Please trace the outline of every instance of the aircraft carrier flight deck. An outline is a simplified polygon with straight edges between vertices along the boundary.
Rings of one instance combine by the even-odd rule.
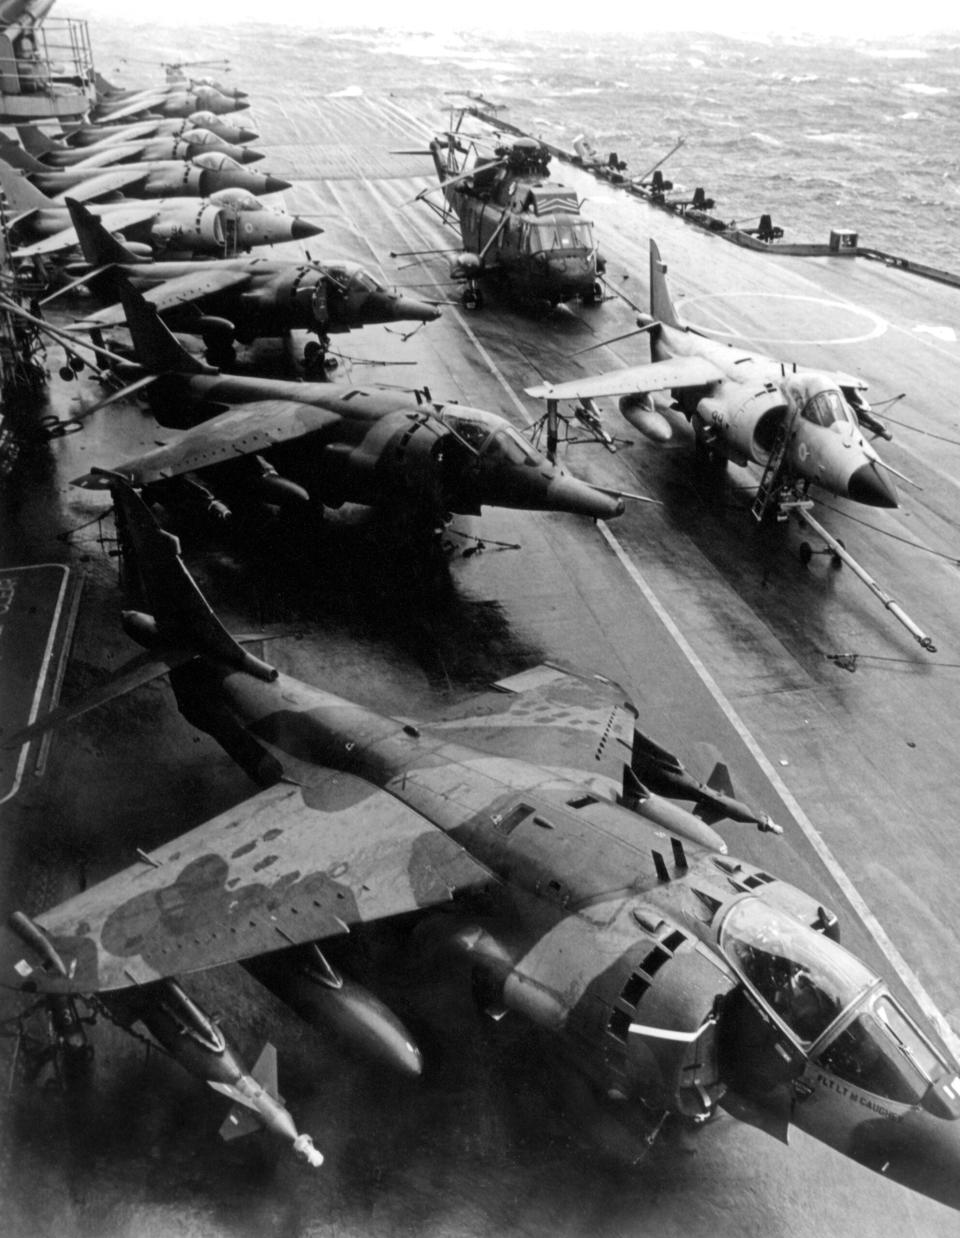
[[[898,482],[900,508],[878,511],[826,496],[814,514],[936,643],[926,652],[854,575],[819,554],[804,566],[795,521],[757,523],[751,512],[757,475],[733,467],[721,503],[697,488],[689,446],[654,447],[621,418],[614,401],[599,401],[615,454],[573,424],[559,451],[568,469],[598,486],[651,497],[604,524],[565,514],[498,511],[455,519],[444,535],[444,564],[430,580],[385,565],[375,537],[342,528],[309,564],[265,559],[180,527],[187,560],[234,629],[282,628],[268,655],[282,670],[405,719],[545,660],[603,674],[629,687],[655,735],[706,775],[717,758],[728,764],[737,796],[768,811],[785,829],[781,838],[727,822],[720,827],[732,853],[778,872],[839,914],[843,941],[871,966],[895,977],[898,997],[935,1024],[955,1053],[960,1036],[956,739],[960,702],[960,545],[956,518],[960,469],[960,345],[948,330],[960,313],[960,290],[850,257],[797,258],[737,250],[565,165],[553,172],[583,200],[606,261],[603,303],[529,314],[490,293],[479,311],[464,310],[442,257],[390,257],[455,244],[434,214],[412,199],[435,180],[429,158],[393,152],[421,147],[446,120],[441,92],[335,97],[267,80],[252,56],[233,70],[248,90],[270,171],[290,180],[285,209],[322,221],[324,235],[282,252],[351,256],[392,283],[444,302],[439,322],[375,327],[334,338],[339,380],[429,388],[430,399],[497,410],[526,434],[546,411],[524,388],[648,361],[644,335],[621,339],[648,307],[648,241],[655,237],[680,314],[703,331],[786,359],[861,375],[894,437],[878,445],[884,458],[915,485]],[[54,1091],[19,1090],[5,1100],[4,1194],[11,1235],[32,1234],[612,1234],[953,1235],[956,1214],[862,1168],[797,1132],[788,1147],[725,1115],[696,1132],[664,1134],[637,1168],[592,1147],[563,1118],[573,1101],[548,1094],[541,1045],[516,1022],[483,1023],[466,994],[436,972],[385,963],[372,943],[368,970],[417,1030],[430,1063],[421,1081],[396,1079],[348,1056],[266,1000],[238,967],[197,979],[207,1008],[230,1014],[234,1034],[252,1054],[267,1037],[279,1048],[282,1093],[328,1158],[319,1174],[218,1139],[211,1099],[173,1065],[99,1021],[93,1081],[81,1107]],[[12,763],[3,801],[3,910],[39,911],[251,794],[251,784],[214,742],[180,718],[168,687],[157,681],[54,734],[39,770]],[[3,480],[0,586],[33,564],[57,564],[33,604],[46,625],[15,709],[37,710],[55,689],[69,702],[126,657],[108,496],[71,487],[71,479],[150,450],[163,432],[134,399],[84,417],[80,428],[20,454]],[[60,349],[49,345],[49,413],[69,419],[100,393],[87,372],[70,384],[57,377]]]

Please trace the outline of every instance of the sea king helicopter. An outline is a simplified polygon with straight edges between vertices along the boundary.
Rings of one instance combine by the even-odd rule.
[[[598,278],[605,266],[598,249],[591,222],[582,216],[576,191],[549,178],[549,154],[544,145],[532,137],[520,137],[496,144],[491,158],[480,154],[477,138],[460,134],[463,111],[454,127],[431,140],[429,148],[441,183],[417,194],[447,224],[456,215],[463,248],[451,260],[450,271],[452,279],[465,282],[462,301],[467,309],[481,309],[484,297],[479,283],[491,275],[498,278],[511,297],[526,304],[548,307],[575,299],[591,305],[602,300],[603,290]],[[429,199],[439,187],[445,200],[442,206]]]

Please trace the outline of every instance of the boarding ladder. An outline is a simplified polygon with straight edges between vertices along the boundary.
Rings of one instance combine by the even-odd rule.
[[[763,472],[751,510],[753,515],[759,523],[763,520],[771,504],[776,500],[779,488],[779,481],[784,459],[796,420],[800,410],[795,408],[790,411],[781,424]],[[777,518],[786,519],[785,512]]]

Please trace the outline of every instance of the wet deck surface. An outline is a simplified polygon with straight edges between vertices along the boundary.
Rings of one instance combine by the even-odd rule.
[[[606,532],[576,518],[495,513],[456,522],[450,544],[464,549],[430,588],[398,575],[348,534],[309,563],[262,562],[185,534],[185,549],[217,606],[238,623],[294,622],[299,637],[270,644],[282,670],[411,718],[473,688],[547,657],[618,678],[635,694],[645,728],[706,773],[719,749],[743,798],[766,807],[787,829],[781,841],[728,827],[729,848],[819,895],[841,915],[844,941],[892,979],[892,966],[823,860],[825,846],[904,959],[899,992],[930,1001],[960,1031],[955,893],[960,863],[952,838],[960,807],[954,722],[960,712],[958,536],[960,346],[942,329],[957,321],[960,293],[857,260],[784,259],[738,251],[564,167],[555,173],[586,197],[608,262],[608,282],[645,309],[648,236],[656,236],[684,315],[777,355],[863,374],[875,401],[907,391],[893,415],[926,432],[899,431],[881,454],[924,488],[901,488],[902,511],[865,514],[833,500],[817,514],[935,639],[940,653],[926,655],[849,573],[798,565],[796,529],[757,530],[738,471],[718,512],[694,489],[689,455],[636,442],[613,457],[594,444],[567,450],[572,471],[661,499],[662,506],[635,506]],[[556,1234],[747,1235],[956,1234],[957,1217],[793,1133],[789,1150],[724,1116],[695,1135],[666,1132],[640,1169],[620,1168],[563,1114],[575,1105],[542,1044],[516,1021],[484,1026],[458,980],[374,952],[368,964],[380,991],[413,1026],[429,1059],[424,1080],[412,1085],[350,1062],[232,968],[204,977],[194,989],[253,1058],[268,1035],[280,1050],[281,1090],[328,1160],[315,1176],[245,1140],[225,1147],[215,1138],[221,1107],[176,1067],[100,1024],[96,1070],[87,1098],[28,1089],[8,1101],[3,1171],[8,1234]],[[43,779],[30,781],[2,811],[3,909],[41,907],[246,796],[252,787],[218,748],[179,719],[167,688],[159,683],[83,719],[54,742]],[[450,296],[443,259],[395,261],[389,253],[454,243],[425,208],[404,205],[428,182],[428,161],[386,152],[420,144],[444,115],[430,95],[326,100],[291,86],[286,94],[239,63],[272,170],[301,177],[285,196],[288,209],[329,215],[314,251],[359,258],[397,283]],[[408,341],[379,327],[337,340],[348,357],[417,365],[343,365],[358,379],[428,384],[434,397],[499,410],[521,427],[541,414],[523,387],[646,358],[645,344],[630,340],[575,358],[577,350],[630,329],[634,313],[622,299],[538,320],[490,300],[479,315],[454,307]],[[63,695],[68,700],[132,652],[117,625],[116,565],[98,539],[104,498],[69,488],[69,478],[140,452],[157,437],[153,421],[137,409],[114,406],[87,420],[84,430],[24,454],[5,489],[0,563],[67,562],[84,587]],[[605,412],[611,432],[637,438],[612,406]],[[830,655],[858,654],[854,673],[840,669]],[[54,385],[54,406],[65,415],[71,391]]]

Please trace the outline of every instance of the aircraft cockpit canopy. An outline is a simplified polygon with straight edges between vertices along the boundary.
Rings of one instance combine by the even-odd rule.
[[[208,130],[203,128],[195,128],[184,131],[181,135],[180,141],[196,146],[211,145],[217,146],[219,140],[215,134]]]
[[[766,1005],[802,1044],[812,1045],[854,1001],[877,983],[877,977],[845,949],[790,916],[756,898],[747,898],[733,905],[721,928],[720,945],[729,960]]]
[[[240,164],[232,158],[221,152],[211,151],[205,151],[193,157],[194,165],[204,169],[216,171],[225,170],[242,170]]]
[[[841,429],[849,425],[858,429],[858,421],[837,386],[828,380],[812,376],[792,379],[788,385],[789,395],[800,408],[800,416],[809,423],[826,428],[836,427]]]
[[[947,1078],[952,1085],[948,1093],[955,1111],[960,1099],[955,1090],[956,1080],[951,1071],[889,994],[880,991],[872,997],[854,1019],[817,1054],[816,1061],[831,1073],[863,1090],[904,1104],[915,1105],[923,1103],[931,1089]],[[924,1107],[932,1107],[929,1099]]]
[[[960,1119],[960,1080],[957,1067],[926,1038],[874,973],[837,943],[754,896],[737,901],[727,914],[720,929],[720,945],[729,961],[753,993],[789,1032],[808,1056],[824,1070],[870,1094],[905,1105],[920,1106],[945,1119]]]
[[[264,211],[268,209],[263,202],[249,191],[238,186],[217,191],[210,195],[211,200],[219,205],[228,206],[240,211]]]
[[[514,464],[533,466],[540,464],[540,458],[530,445],[512,427],[505,425],[500,417],[494,417],[479,410],[471,410],[469,414],[463,412],[451,413],[448,407],[442,411],[441,420],[472,448],[488,459],[502,459]]]

